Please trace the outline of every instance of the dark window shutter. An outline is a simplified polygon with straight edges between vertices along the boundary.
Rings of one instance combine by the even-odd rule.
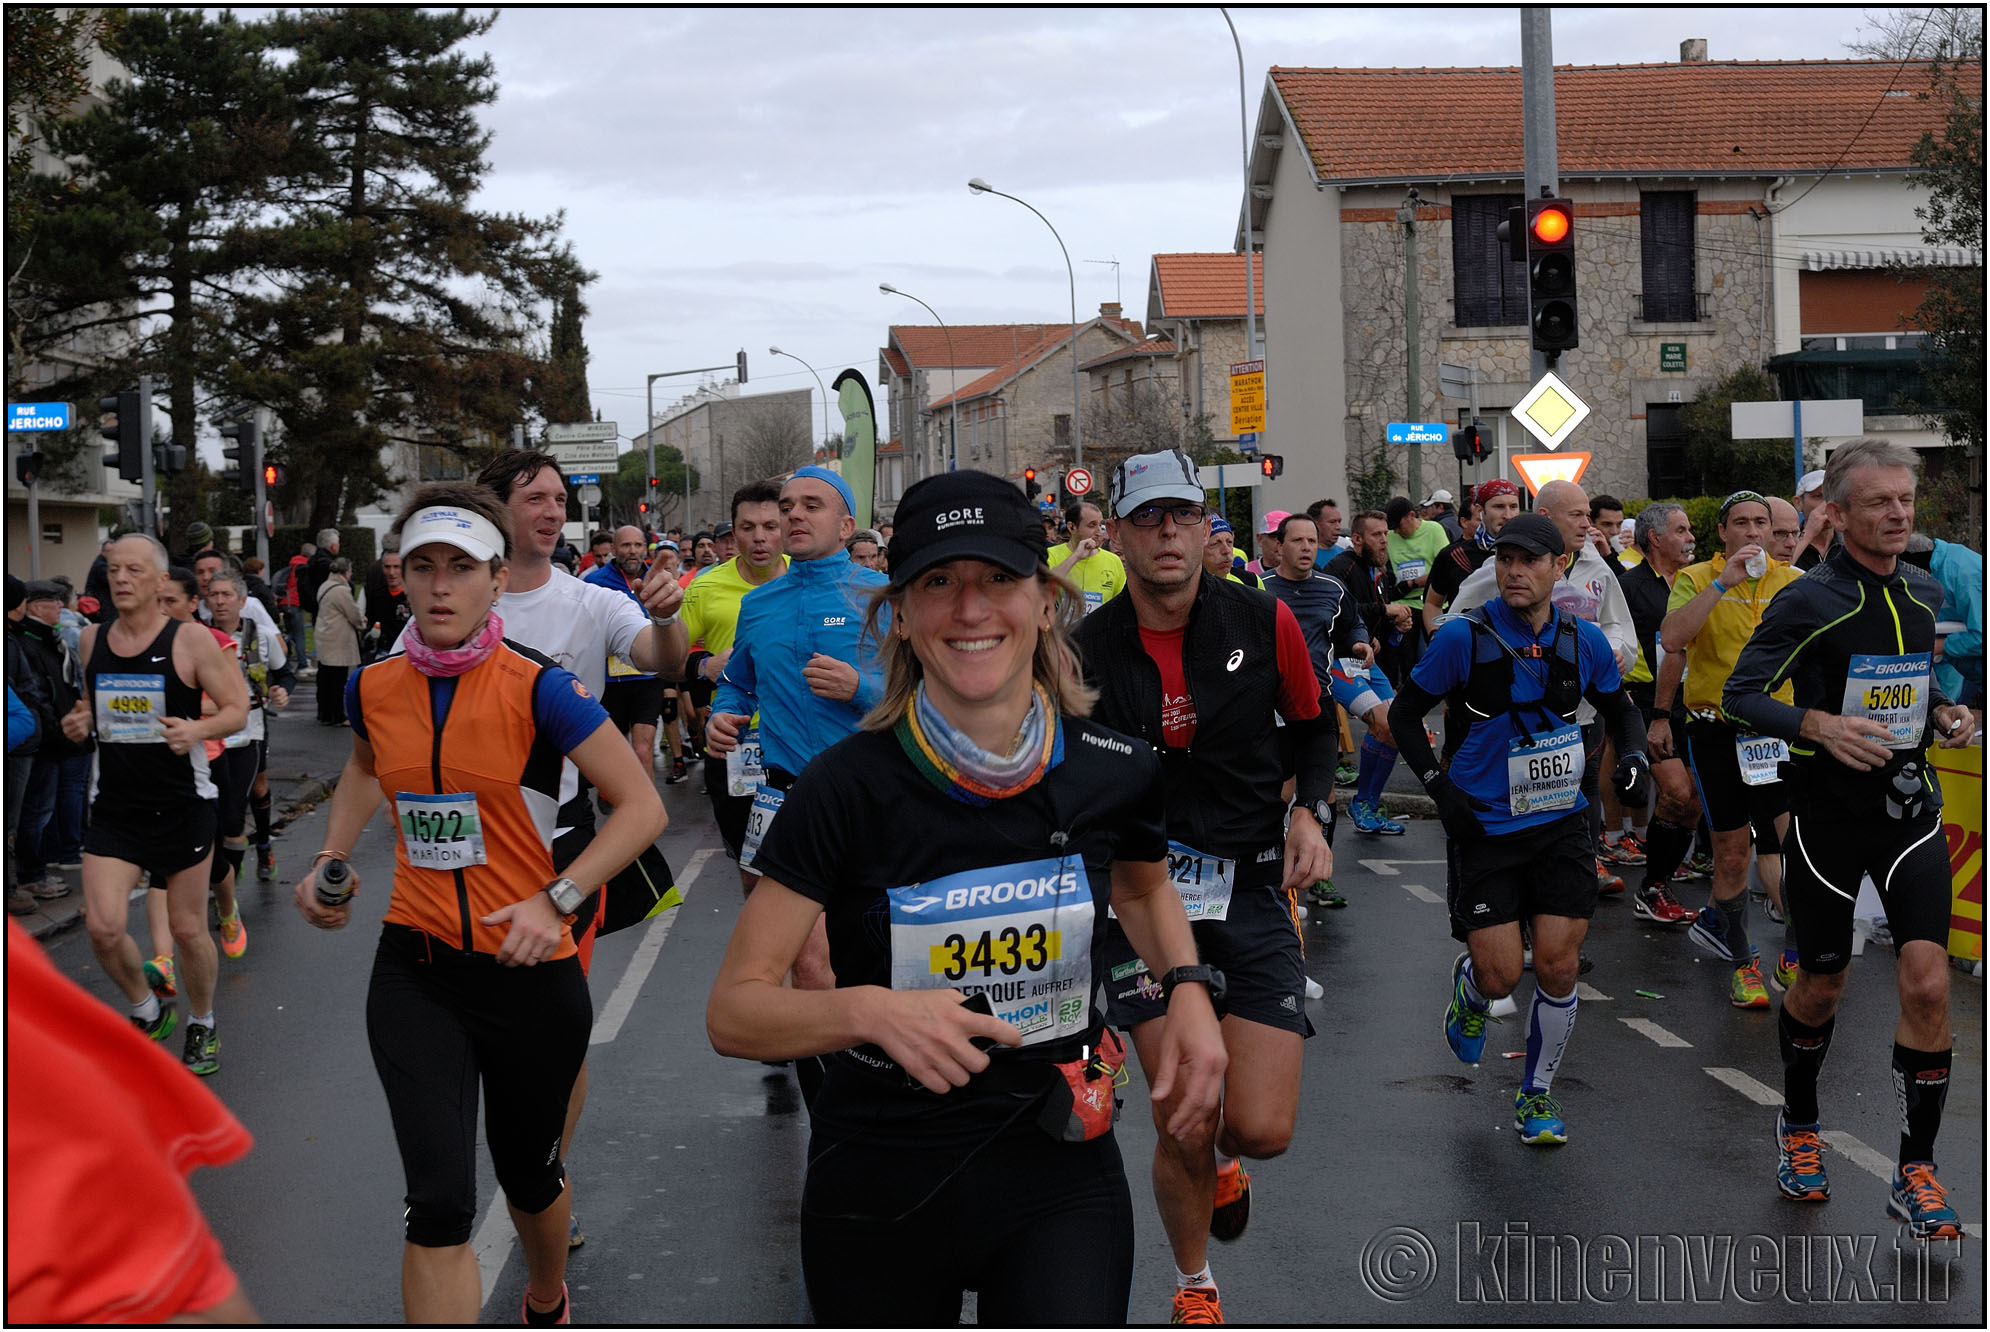
[[[1525,263],[1508,261],[1506,245],[1499,240],[1498,227],[1506,218],[1507,210],[1521,205],[1520,195],[1454,196],[1452,203],[1454,288],[1454,318],[1456,327],[1523,326],[1528,322]]]
[[[1640,195],[1640,225],[1643,277],[1643,319],[1648,322],[1691,322],[1696,320],[1694,233],[1696,195],[1691,191],[1645,192]]]

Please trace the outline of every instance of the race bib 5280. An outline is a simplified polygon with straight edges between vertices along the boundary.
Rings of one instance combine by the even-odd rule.
[[[1095,909],[1088,877],[1081,860],[1048,858],[1037,861],[975,869],[888,891],[891,928],[891,988],[901,990],[953,988],[966,995],[987,994],[995,1016],[1017,1027],[1028,1046],[1087,1031],[1090,1025],[1091,951]]]
[[[1899,656],[1857,655],[1851,656],[1841,710],[1843,716],[1866,718],[1886,728],[1889,737],[1880,742],[1891,749],[1913,749],[1927,726],[1931,654],[1916,654]]]

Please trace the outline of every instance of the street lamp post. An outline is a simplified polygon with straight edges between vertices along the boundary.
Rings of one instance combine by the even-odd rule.
[[[823,438],[826,439],[829,432],[828,417],[829,401],[827,392],[819,375],[811,365],[803,359],[776,346],[770,346],[769,353],[773,356],[786,356],[797,361],[805,366],[815,378],[823,399]],[[840,459],[841,452],[839,447],[838,455]],[[814,454],[811,449],[811,459]]]
[[[1081,403],[1078,342],[1078,322],[1075,297],[1075,272],[1066,247],[1056,229],[1040,211],[1026,201],[996,189],[977,177],[968,182],[970,192],[994,194],[1020,204],[1037,216],[1052,232],[1064,256],[1070,288],[1073,402],[1072,425],[1072,438],[1074,453],[1074,466],[1083,466],[1081,420]]]
[[[949,350],[949,397],[957,393],[957,359],[951,341],[950,329],[933,308],[923,300],[888,283],[879,283],[880,293],[899,295],[917,302],[932,315],[942,328]],[[958,401],[950,404],[948,454],[948,471],[957,470],[957,431]]]

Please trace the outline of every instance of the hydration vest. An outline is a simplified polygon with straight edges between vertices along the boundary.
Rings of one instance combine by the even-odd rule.
[[[1576,618],[1565,613],[1558,613],[1558,627],[1551,647],[1536,642],[1519,649],[1499,637],[1483,604],[1461,613],[1473,628],[1474,651],[1470,675],[1451,697],[1466,725],[1504,713],[1510,716],[1516,733],[1532,741],[1535,732],[1522,717],[1522,708],[1532,710],[1550,730],[1573,720],[1582,697]],[[1546,662],[1545,688],[1542,699],[1521,704],[1514,697],[1515,661]]]

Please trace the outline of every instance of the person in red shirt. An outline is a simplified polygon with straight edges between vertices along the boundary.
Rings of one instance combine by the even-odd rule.
[[[10,921],[7,930],[7,1318],[12,1324],[161,1323],[175,1319],[219,1323],[250,1323],[257,1319],[186,1181],[193,1168],[231,1164],[247,1154],[254,1140],[213,1094],[117,1014],[60,974],[27,933]]]

